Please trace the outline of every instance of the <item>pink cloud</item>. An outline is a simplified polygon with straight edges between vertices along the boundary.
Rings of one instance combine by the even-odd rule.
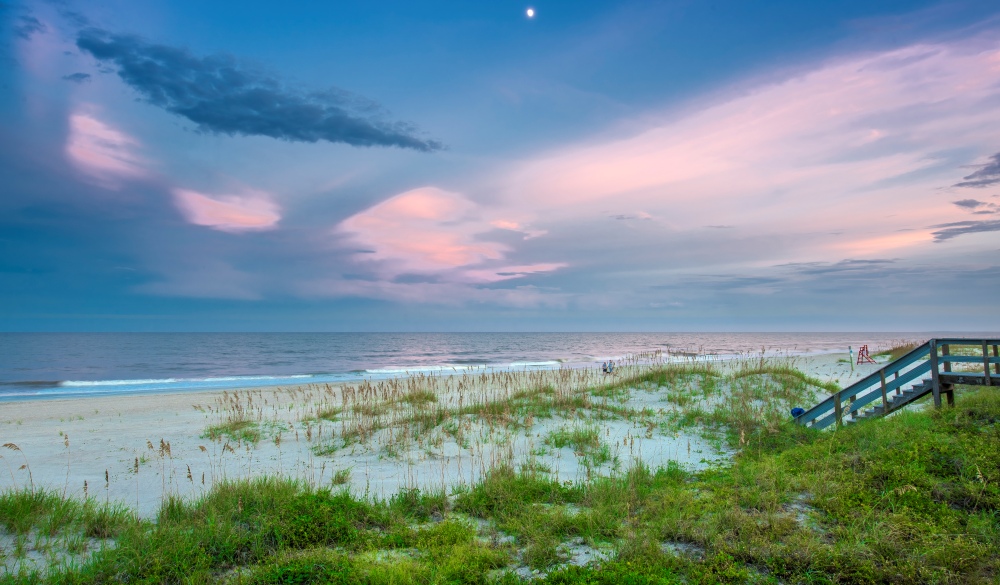
[[[274,203],[266,193],[252,191],[239,195],[206,195],[193,190],[173,189],[174,203],[189,223],[231,233],[268,230],[273,229],[281,218],[278,206]]]
[[[375,263],[382,279],[390,280],[402,274],[433,275],[442,282],[433,285],[426,283],[420,285],[391,283],[361,285],[360,281],[340,284],[339,289],[361,286],[373,287],[400,300],[411,300],[404,291],[409,290],[419,297],[424,291],[443,291],[440,285],[447,284],[448,293],[467,300],[481,297],[486,293],[474,292],[476,285],[494,283],[557,270],[568,265],[564,263],[542,263],[522,265],[496,265],[512,250],[508,245],[487,239],[487,234],[496,229],[528,233],[520,223],[510,220],[489,218],[490,213],[462,195],[432,187],[424,187],[399,194],[341,222],[336,231],[345,236],[350,244],[365,250],[354,257],[360,262]],[[526,293],[504,293],[506,300],[522,303]],[[503,295],[498,292],[489,297],[495,300]]]
[[[340,283],[331,288],[366,287],[388,297],[411,300],[429,299],[446,291],[471,300],[484,285],[562,269],[567,265],[593,265],[608,284],[622,276],[621,294],[577,292],[573,297],[574,306],[616,302],[641,285],[695,274],[758,273],[787,262],[838,262],[846,258],[918,258],[942,253],[948,244],[934,244],[928,226],[966,218],[947,189],[967,173],[959,167],[997,152],[1000,123],[1000,40],[982,37],[952,43],[920,44],[882,53],[843,56],[784,77],[752,80],[669,111],[646,116],[642,131],[609,139],[605,130],[596,138],[566,145],[500,168],[476,187],[478,192],[498,194],[486,205],[431,187],[404,193],[345,220],[337,231],[361,251],[356,259],[376,266],[383,281],[369,284]],[[547,246],[549,256],[564,262],[516,262],[523,245],[503,232],[554,234],[529,246],[533,254]],[[435,283],[392,283],[393,277],[408,273],[434,275]],[[774,292],[773,286],[737,289],[758,294]],[[562,295],[567,293],[535,288],[531,295]],[[728,230],[707,230],[705,226],[727,226]]]
[[[103,186],[110,188],[119,188],[121,180],[148,177],[147,163],[137,152],[140,146],[136,139],[87,113],[77,112],[70,115],[68,122],[69,131],[65,145],[65,153],[73,165]]]
[[[525,219],[565,225],[596,219],[601,213],[626,216],[631,209],[643,209],[642,218],[653,218],[672,231],[694,230],[706,225],[739,225],[747,233],[816,233],[807,246],[775,251],[774,260],[813,255],[834,257],[846,250],[913,248],[931,245],[928,238],[892,237],[899,229],[928,226],[961,215],[938,190],[955,181],[958,164],[941,164],[941,152],[964,150],[986,155],[995,153],[1000,132],[1000,44],[994,39],[977,38],[953,44],[920,44],[889,52],[836,59],[778,82],[768,81],[742,85],[738,92],[717,94],[667,114],[637,135],[572,144],[540,155],[497,174],[505,194],[498,208],[521,210]],[[823,234],[835,231],[846,234],[838,239]]]
[[[534,229],[520,222],[501,219],[490,221],[490,225],[498,229],[517,232],[523,234],[523,239],[528,240],[546,235],[548,232],[545,230]]]
[[[472,269],[463,271],[462,276],[470,282],[485,283],[498,282],[522,277],[534,274],[554,271],[569,266],[565,263],[540,263],[527,265],[507,266],[485,269]]]
[[[503,243],[484,240],[480,236],[497,225],[498,221],[483,218],[483,210],[462,195],[431,187],[423,187],[397,195],[345,220],[338,226],[337,231],[346,235],[352,244],[364,248],[367,252],[356,257],[360,260],[381,262],[389,274],[416,273],[425,274],[446,272],[503,258],[510,248]],[[501,221],[500,224],[511,230],[516,223]]]

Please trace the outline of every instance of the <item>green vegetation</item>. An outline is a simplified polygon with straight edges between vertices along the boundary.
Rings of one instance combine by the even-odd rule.
[[[886,356],[890,362],[900,358],[922,344],[921,342],[900,340],[894,343],[888,348],[875,352],[872,356]]]
[[[600,439],[600,429],[595,425],[588,425],[557,429],[546,438],[545,443],[557,449],[565,447],[571,447],[576,455],[582,458],[589,467],[599,466],[611,459],[610,448]]]
[[[578,393],[541,386],[504,405],[463,405],[451,413],[432,400],[396,401],[428,414],[427,429],[446,427],[459,434],[462,417],[540,417],[550,410],[615,413],[612,401],[634,392],[668,392],[680,407],[666,425],[696,424],[721,433],[738,452],[729,464],[691,473],[674,464],[653,470],[639,461],[624,471],[579,482],[560,481],[535,460],[519,469],[503,464],[493,467],[481,481],[450,493],[408,489],[382,501],[352,494],[345,488],[323,487],[272,477],[217,484],[199,501],[166,499],[155,521],[139,520],[128,511],[27,488],[0,495],[0,523],[12,544],[2,550],[0,583],[394,583],[518,583],[531,576],[546,584],[684,583],[995,583],[1000,573],[1000,395],[992,389],[961,389],[955,408],[906,412],[823,433],[793,425],[785,409],[830,388],[791,368],[746,364],[728,375],[708,368],[666,368]],[[581,419],[544,435],[544,444],[596,457],[603,449],[601,426]],[[29,553],[29,540],[53,552],[45,573],[18,561]],[[624,412],[635,420],[661,421],[654,413],[636,410]],[[348,483],[349,471],[341,471],[332,483]]]
[[[244,441],[252,443],[258,442],[261,437],[259,426],[256,422],[245,420],[234,420],[218,424],[209,426],[203,435],[203,438],[208,438],[212,440],[219,440],[223,438],[227,438],[234,441]]]
[[[279,424],[272,421],[261,422],[241,419],[227,421],[207,427],[201,437],[216,441],[224,439],[231,441],[255,444],[265,437],[277,437],[282,430]]]

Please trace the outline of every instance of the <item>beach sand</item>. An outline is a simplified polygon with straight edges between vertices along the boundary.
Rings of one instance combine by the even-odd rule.
[[[639,460],[654,468],[673,462],[694,470],[732,456],[725,446],[695,429],[670,430],[652,423],[676,407],[664,391],[637,388],[620,395],[580,397],[580,389],[607,381],[597,370],[583,370],[409,378],[375,384],[300,387],[5,402],[0,409],[0,452],[9,470],[0,465],[0,490],[34,485],[76,497],[88,498],[124,504],[145,517],[154,517],[165,497],[193,498],[208,491],[216,482],[277,474],[294,477],[313,485],[347,484],[356,493],[384,499],[406,488],[447,489],[475,482],[493,466],[531,464],[566,482],[625,470]],[[790,358],[793,366],[813,377],[846,385],[878,367],[869,365],[851,368],[846,353]],[[207,434],[209,427],[236,419],[252,421],[262,437],[255,442],[224,435],[214,440]],[[504,405],[528,394],[557,404],[549,417],[505,412]],[[640,416],[611,416],[615,409],[646,413]],[[572,442],[577,436],[600,439],[587,445]]]

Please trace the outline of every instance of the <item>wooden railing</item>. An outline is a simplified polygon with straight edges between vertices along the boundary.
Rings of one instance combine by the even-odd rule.
[[[797,423],[819,429],[863,418],[861,414],[866,408],[875,407],[867,416],[881,416],[905,406],[928,393],[933,394],[935,406],[942,406],[942,394],[953,405],[955,384],[1000,385],[1000,339],[971,339],[949,338],[930,340],[845,388],[833,394],[795,419]],[[982,369],[954,371],[953,364],[982,364]]]

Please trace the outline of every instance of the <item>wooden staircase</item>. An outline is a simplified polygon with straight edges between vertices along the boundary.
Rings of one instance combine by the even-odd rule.
[[[969,339],[951,338],[930,340],[851,385],[835,393],[796,418],[796,423],[820,429],[833,425],[851,424],[865,419],[881,417],[905,407],[930,394],[934,397],[935,407],[941,407],[943,395],[949,405],[954,405],[954,388],[956,384],[1000,386],[1000,357],[998,353],[1000,339]],[[977,364],[970,371],[966,365],[961,372],[952,372],[952,364]]]

